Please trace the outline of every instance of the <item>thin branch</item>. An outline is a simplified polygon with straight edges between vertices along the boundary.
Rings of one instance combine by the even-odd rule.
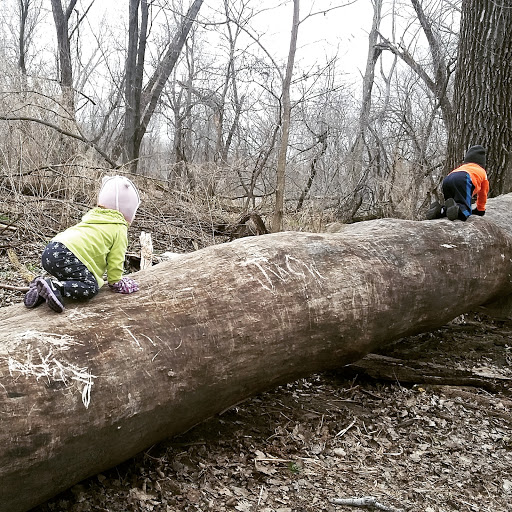
[[[299,24],[304,22],[305,21],[309,18],[319,15],[324,15],[324,16],[331,11],[351,5],[357,2],[357,0],[351,0],[346,3],[346,4],[334,6],[326,9],[315,12],[311,12],[307,15],[301,20],[300,19]]]

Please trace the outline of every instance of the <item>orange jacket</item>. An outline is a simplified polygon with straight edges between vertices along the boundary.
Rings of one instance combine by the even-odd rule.
[[[489,190],[489,184],[486,172],[480,165],[473,163],[465,163],[451,172],[450,174],[454,172],[465,172],[469,175],[474,186],[473,195],[477,196],[476,208],[480,211],[485,211],[487,197]]]

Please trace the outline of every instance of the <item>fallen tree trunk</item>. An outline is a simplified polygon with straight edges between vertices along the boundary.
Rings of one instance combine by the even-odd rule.
[[[27,311],[22,304],[0,309],[0,511],[23,512],[89,476],[113,466],[166,437],[175,435],[249,396],[309,374],[346,365],[395,339],[437,328],[463,312],[512,293],[511,229],[508,225],[512,196],[503,196],[493,201],[486,218],[470,218],[466,223],[446,221],[419,222],[387,219],[345,226],[341,233],[323,234],[290,232],[247,238],[197,251],[135,274],[142,290],[126,297],[105,291],[89,303],[71,306],[58,316],[44,306]]]

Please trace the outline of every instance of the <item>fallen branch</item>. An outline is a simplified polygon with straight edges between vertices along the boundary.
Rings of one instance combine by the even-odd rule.
[[[391,507],[389,507],[381,503],[379,503],[375,497],[363,497],[361,498],[335,499],[332,499],[330,502],[336,505],[340,505],[356,507],[369,508],[375,508],[381,510],[385,512],[403,512],[402,509],[398,509]]]
[[[359,375],[365,375],[373,379],[404,383],[478,387],[493,392],[501,392],[510,386],[511,378],[500,374],[481,371],[474,369],[464,370],[443,365],[412,360],[404,360],[376,354],[370,354],[360,360],[347,366],[344,371],[355,372]]]

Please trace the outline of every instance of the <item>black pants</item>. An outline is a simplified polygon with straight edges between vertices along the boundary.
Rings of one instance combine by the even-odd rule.
[[[449,174],[443,181],[442,185],[442,189],[445,201],[452,197],[459,206],[460,210],[461,220],[465,220],[472,214],[471,199],[473,194],[474,188],[470,175],[463,171],[458,171]]]
[[[92,298],[99,293],[99,286],[94,276],[88,269],[64,244],[57,242],[50,242],[43,251],[41,259],[43,268],[50,274],[59,280],[62,286],[62,293],[65,298],[77,300],[87,300]]]

